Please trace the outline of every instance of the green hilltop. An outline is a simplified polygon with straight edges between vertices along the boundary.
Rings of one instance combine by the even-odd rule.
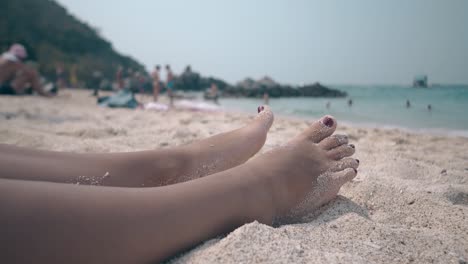
[[[111,43],[101,37],[96,29],[68,13],[66,9],[53,0],[0,0],[0,48],[2,52],[8,49],[10,44],[18,42],[26,47],[29,55],[29,59],[38,63],[40,72],[48,78],[54,78],[56,64],[60,63],[64,65],[65,71],[69,72],[74,66],[79,82],[83,85],[92,79],[92,72],[99,69],[106,78],[113,79],[118,65],[144,72],[144,67],[132,58],[120,54],[114,50]]]

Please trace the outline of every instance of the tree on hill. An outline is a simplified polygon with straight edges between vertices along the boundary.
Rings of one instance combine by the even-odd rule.
[[[96,70],[102,72],[104,77],[112,79],[119,65],[139,71],[146,72],[141,64],[129,57],[117,53],[109,42],[101,37],[97,30],[68,13],[66,9],[53,0],[1,0],[0,5],[0,47],[3,52],[13,43],[21,43],[27,48],[29,59],[38,62],[41,73],[49,78],[54,78],[56,65],[60,63],[68,70],[75,66],[78,79],[85,83],[92,79],[92,72]]]

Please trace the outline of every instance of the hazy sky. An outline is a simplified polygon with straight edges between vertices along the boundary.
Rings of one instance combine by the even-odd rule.
[[[415,74],[427,73],[431,82],[468,83],[468,0],[355,0],[351,1],[329,0],[318,1],[308,0],[299,1],[291,0],[164,0],[58,0],[73,14],[100,30],[102,35],[113,43],[116,50],[133,57],[151,69],[156,64],[170,63],[176,72],[180,72],[187,64],[191,64],[193,69],[203,74],[219,77],[233,83],[247,77],[259,78],[267,74],[281,83],[297,83],[319,81],[324,83],[371,84],[402,84],[411,82]]]

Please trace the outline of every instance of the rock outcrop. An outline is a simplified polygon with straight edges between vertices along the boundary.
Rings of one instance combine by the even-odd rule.
[[[286,85],[277,83],[271,78],[267,76],[258,80],[247,78],[234,85],[231,85],[223,80],[212,77],[202,77],[199,73],[193,72],[189,66],[187,66],[186,70],[180,75],[175,78],[175,89],[182,91],[203,91],[210,87],[212,83],[216,84],[220,92],[220,95],[224,97],[263,97],[264,93],[268,93],[269,96],[274,98],[283,97],[343,97],[347,96],[346,92],[326,87],[317,82],[317,83],[298,86]]]

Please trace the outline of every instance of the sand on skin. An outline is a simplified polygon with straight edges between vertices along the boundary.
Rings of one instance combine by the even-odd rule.
[[[240,227],[229,234],[209,240],[169,261],[175,263],[367,263],[462,263],[468,260],[468,138],[450,137],[408,133],[397,130],[367,129],[340,126],[337,132],[348,134],[357,148],[356,156],[362,161],[357,178],[341,189],[339,198],[321,209],[319,213],[306,217],[303,223],[278,227],[271,227],[254,222]],[[51,99],[32,97],[0,97],[0,142],[22,146],[59,151],[94,152],[130,151],[169,147],[184,144],[242,126],[257,112],[252,108],[252,115],[229,113],[205,113],[186,111],[153,112],[138,110],[98,108],[88,91],[67,91],[57,98]],[[305,121],[277,118],[270,132],[262,152],[279,146],[308,126]]]

